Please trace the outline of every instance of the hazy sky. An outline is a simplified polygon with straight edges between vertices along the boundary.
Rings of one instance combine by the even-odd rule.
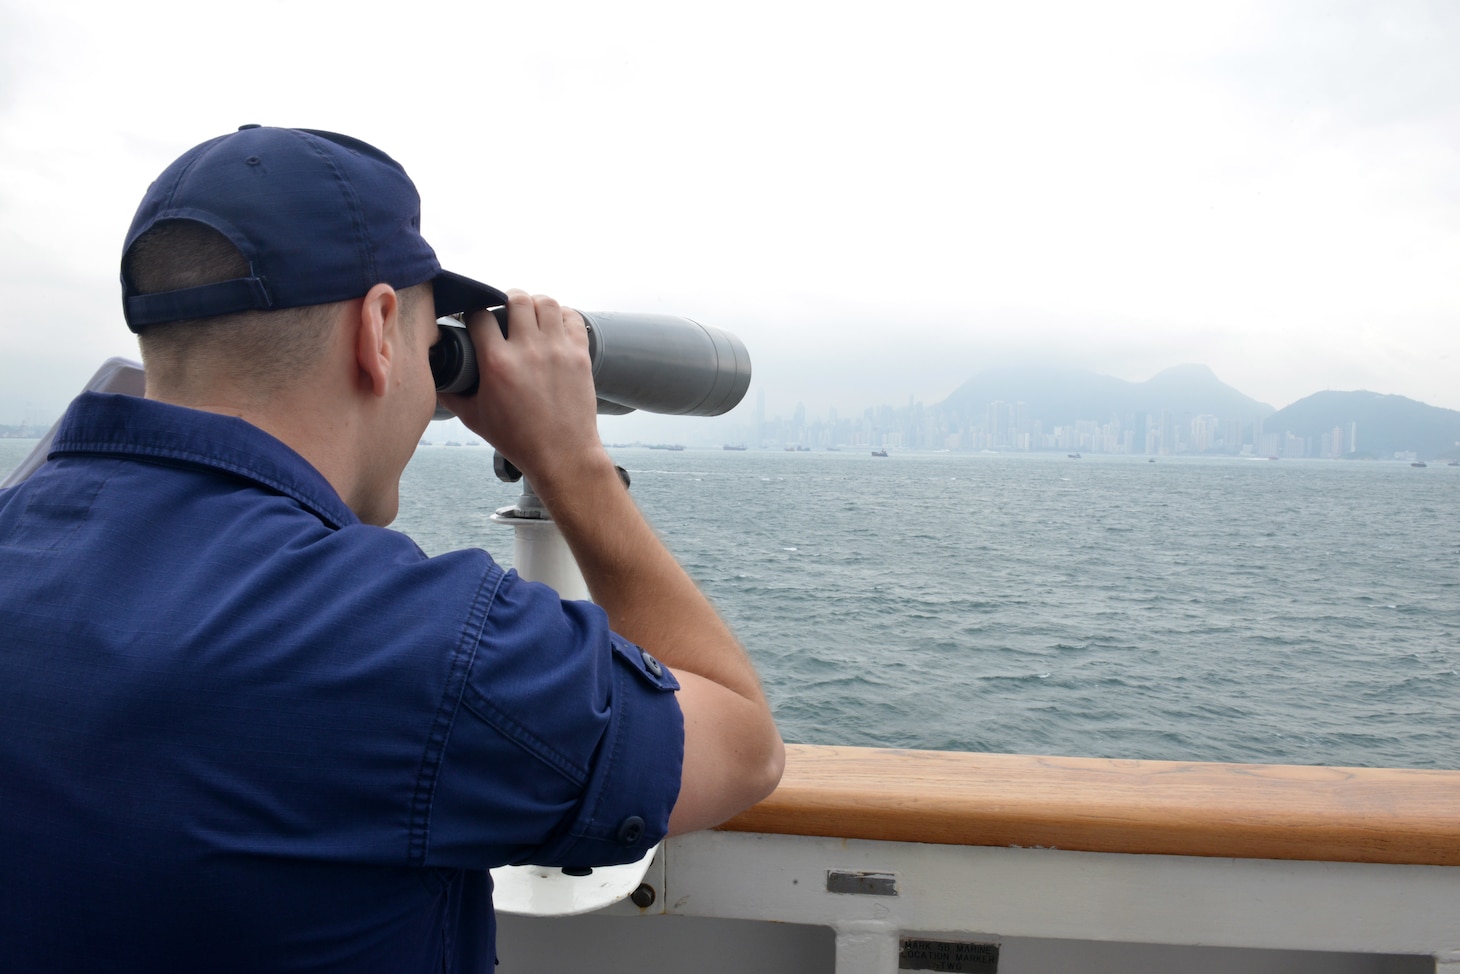
[[[332,129],[372,141],[405,164],[424,196],[423,228],[449,270],[552,295],[584,309],[679,313],[738,333],[756,364],[747,413],[762,392],[770,415],[942,398],[982,368],[1030,359],[1080,365],[1135,381],[1182,362],[1209,364],[1225,382],[1278,408],[1320,389],[1374,389],[1460,410],[1460,3],[1307,3],[605,3],[259,2],[244,6],[148,1],[0,2],[0,423],[20,421],[29,408],[53,417],[105,356],[137,354],[118,312],[117,262],[124,231],[147,183],[184,149],[247,122]]]

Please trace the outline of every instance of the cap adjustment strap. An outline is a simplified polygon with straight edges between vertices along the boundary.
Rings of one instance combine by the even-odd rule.
[[[124,318],[133,331],[152,324],[209,317],[251,310],[269,309],[273,303],[264,280],[259,277],[248,277],[171,291],[124,296]]]

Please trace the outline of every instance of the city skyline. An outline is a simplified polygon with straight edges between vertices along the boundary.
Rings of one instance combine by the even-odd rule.
[[[788,414],[767,412],[765,393],[752,386],[748,399],[726,416],[712,419],[648,416],[632,417],[602,417],[599,424],[607,441],[672,442],[712,447],[718,439],[729,445],[750,445],[770,449],[801,446],[814,448],[851,447],[951,450],[1067,451],[1135,454],[1152,456],[1210,452],[1270,456],[1346,456],[1365,449],[1358,425],[1351,421],[1338,423],[1313,436],[1265,425],[1267,418],[1332,391],[1320,390],[1278,409],[1262,402],[1243,409],[1240,404],[1249,397],[1211,376],[1216,385],[1211,396],[1240,405],[1208,410],[1127,410],[1124,415],[1084,416],[1060,423],[1032,413],[1030,405],[1017,399],[985,401],[969,410],[951,406],[954,393],[927,404],[910,395],[904,403],[880,403],[845,412],[831,406],[817,411],[800,401]],[[1201,367],[1185,366],[1186,374],[1210,372]],[[1090,379],[1109,379],[1096,373],[1086,373]]]
[[[1340,422],[1315,435],[1301,435],[1284,428],[1265,428],[1265,418],[1332,392],[1315,392],[1280,410],[1256,401],[1218,379],[1205,366],[1187,365],[1161,371],[1144,385],[1168,376],[1204,381],[1209,398],[1228,402],[1226,408],[1144,409],[1101,408],[1104,417],[1083,416],[1061,422],[1051,420],[1017,395],[959,406],[953,401],[983,376],[974,376],[937,402],[925,403],[910,394],[903,403],[880,403],[844,412],[833,405],[817,410],[798,401],[788,416],[767,412],[767,394],[753,383],[745,401],[720,417],[682,417],[638,413],[600,417],[600,432],[606,442],[751,447],[762,449],[851,448],[1016,452],[1063,451],[1151,456],[1214,453],[1287,457],[1342,457],[1365,452],[1357,422]],[[1037,384],[1052,375],[1077,386],[1079,379],[1141,388],[1088,370],[1028,370],[1015,373],[1017,379]],[[32,406],[21,423],[0,423],[0,436],[34,437],[43,434],[57,417]],[[424,441],[480,442],[457,420],[431,423]],[[1396,456],[1411,458],[1412,451],[1395,451]],[[1414,400],[1417,406],[1443,410]]]

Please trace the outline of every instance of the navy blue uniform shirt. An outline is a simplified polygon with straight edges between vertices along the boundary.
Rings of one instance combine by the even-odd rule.
[[[6,971],[489,971],[494,937],[488,868],[509,863],[596,865],[637,859],[664,834],[680,781],[684,731],[672,674],[610,631],[602,611],[504,571],[479,549],[428,558],[402,533],[361,524],[320,474],[282,443],[243,421],[130,397],[87,393],[71,405],[45,466],[0,497],[0,962]]]

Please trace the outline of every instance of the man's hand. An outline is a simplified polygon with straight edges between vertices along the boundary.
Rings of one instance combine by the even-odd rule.
[[[598,436],[596,406],[585,322],[574,310],[561,308],[555,299],[509,290],[507,336],[503,335],[491,311],[474,312],[465,322],[476,351],[481,385],[474,396],[442,395],[439,400],[525,474],[535,489],[551,494],[557,482],[609,462]]]

